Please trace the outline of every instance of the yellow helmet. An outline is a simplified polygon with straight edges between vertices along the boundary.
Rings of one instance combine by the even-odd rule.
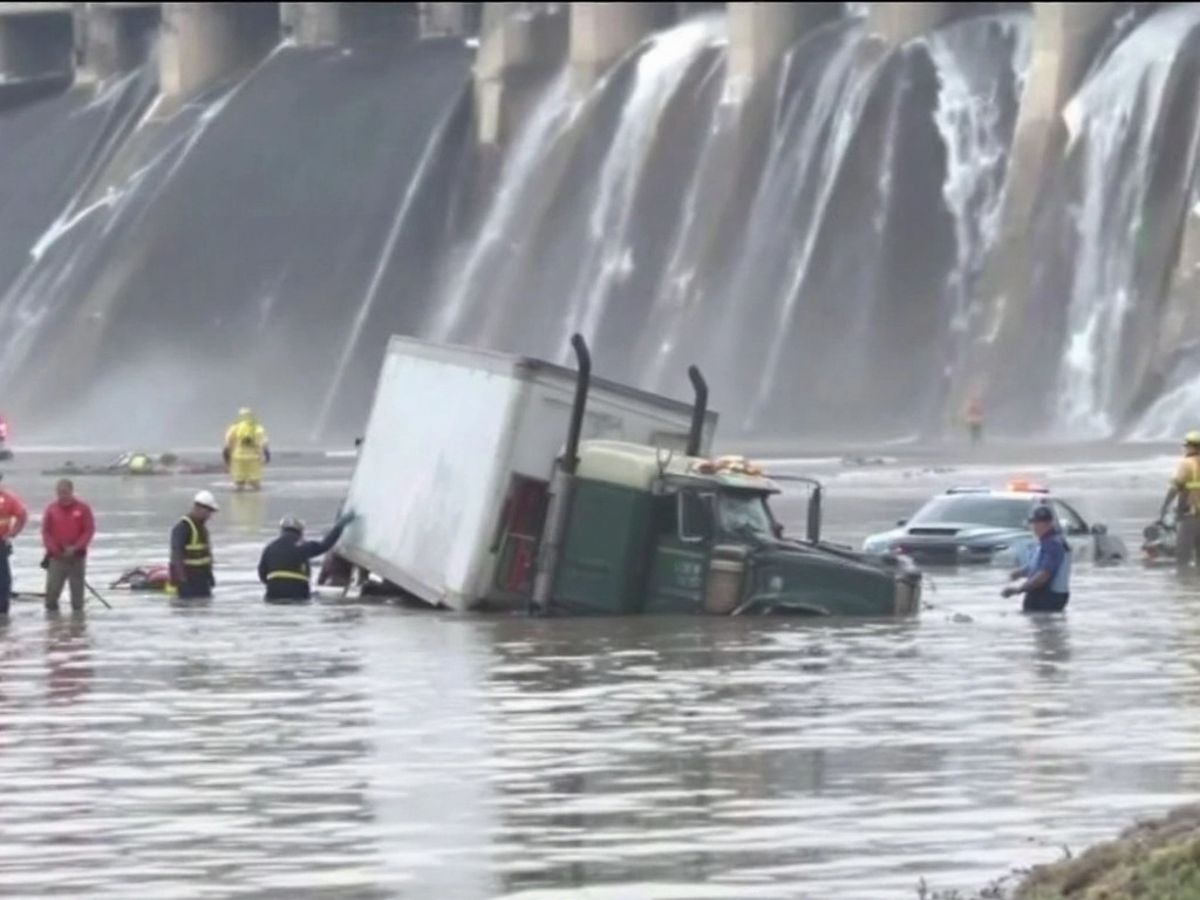
[[[1193,430],[1186,434],[1184,442],[1186,446],[1200,446],[1200,431]]]

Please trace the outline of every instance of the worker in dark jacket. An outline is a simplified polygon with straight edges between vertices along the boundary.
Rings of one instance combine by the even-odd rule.
[[[215,583],[211,545],[206,524],[208,520],[219,508],[211,492],[203,489],[196,494],[191,511],[179,520],[172,530],[170,538],[170,573],[172,593],[183,599],[211,598]]]
[[[345,527],[356,517],[351,511],[344,513],[320,541],[303,541],[304,523],[295,517],[286,517],[280,522],[281,535],[263,549],[258,569],[259,577],[266,587],[265,599],[269,602],[296,602],[310,599],[311,560],[326,553],[337,543]]]

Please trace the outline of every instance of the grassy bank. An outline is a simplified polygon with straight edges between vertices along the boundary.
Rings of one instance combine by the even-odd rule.
[[[974,895],[931,892],[924,894],[931,900],[1198,900],[1200,896],[1200,804],[1179,808],[1164,818],[1139,824],[1129,829],[1116,839],[1096,845],[1079,856],[1048,865],[1036,867],[1015,886],[997,885]]]
[[[1014,900],[1170,900],[1195,900],[1200,897],[1200,804],[1179,808],[1163,819],[1139,824],[1127,830],[1118,839],[1095,846],[1077,858],[1036,868],[1013,893]]]

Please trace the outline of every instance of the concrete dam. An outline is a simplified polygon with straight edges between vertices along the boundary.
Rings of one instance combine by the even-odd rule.
[[[685,398],[689,363],[706,370],[726,435],[936,437],[954,428],[967,397],[981,396],[994,431],[1065,439],[1168,438],[1200,423],[1200,107],[1200,3],[0,3],[0,407],[19,432],[44,439],[102,443],[211,441],[237,406],[253,405],[283,440],[340,440],[359,432],[386,337],[394,331],[565,360],[572,331],[589,336],[599,373]]]

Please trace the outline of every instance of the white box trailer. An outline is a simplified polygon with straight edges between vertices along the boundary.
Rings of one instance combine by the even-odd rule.
[[[338,553],[428,603],[461,610],[482,605],[523,605],[530,596],[552,474],[568,440],[578,378],[576,371],[536,359],[396,336],[389,342],[346,504],[360,515],[342,538]],[[631,441],[679,453],[686,449],[695,411],[693,405],[592,377],[579,437]],[[706,411],[698,432],[701,452],[708,453],[716,426],[717,414]]]

